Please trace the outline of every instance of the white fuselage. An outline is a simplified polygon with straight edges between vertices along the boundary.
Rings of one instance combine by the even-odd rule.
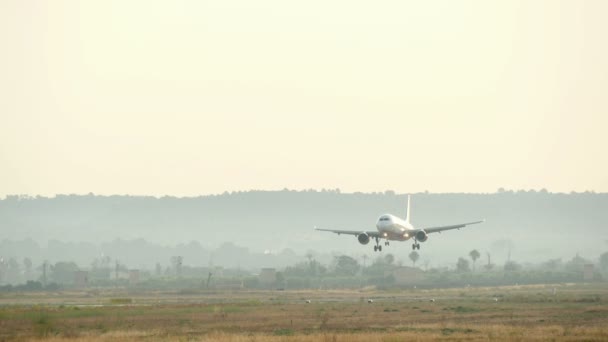
[[[412,224],[400,218],[390,214],[385,214],[380,216],[378,220],[376,225],[377,229],[384,238],[388,240],[393,240],[404,241],[414,237],[415,230]]]

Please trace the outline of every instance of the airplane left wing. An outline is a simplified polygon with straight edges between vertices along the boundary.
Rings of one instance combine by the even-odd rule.
[[[359,230],[359,231],[344,230],[340,230],[322,229],[315,228],[315,230],[321,231],[325,231],[335,233],[339,235],[342,234],[359,236],[357,235],[364,233],[373,238],[376,237],[380,237],[380,235],[378,231],[363,231]]]
[[[484,220],[480,221],[471,222],[454,225],[445,226],[431,227],[421,229],[423,230],[427,233],[432,233],[439,232],[447,230],[464,228],[465,227],[469,225],[482,223],[486,221]]]

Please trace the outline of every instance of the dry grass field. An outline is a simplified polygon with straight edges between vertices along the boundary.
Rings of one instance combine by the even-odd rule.
[[[131,293],[127,291],[90,291],[63,293],[13,294],[0,296],[0,341],[71,341],[363,341],[444,340],[571,340],[608,341],[608,284],[586,284],[429,290],[363,291],[264,291],[145,293]]]

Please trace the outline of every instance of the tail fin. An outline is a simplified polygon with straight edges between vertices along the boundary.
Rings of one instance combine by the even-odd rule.
[[[406,222],[410,223],[410,196],[408,193],[407,202],[407,207],[406,218]]]

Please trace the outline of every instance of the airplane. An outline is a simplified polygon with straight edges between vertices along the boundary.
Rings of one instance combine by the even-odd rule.
[[[397,241],[405,241],[413,238],[412,250],[420,249],[420,244],[417,242],[425,242],[428,238],[428,234],[433,233],[439,233],[446,230],[459,229],[474,224],[485,222],[485,220],[445,226],[421,228],[415,228],[410,221],[410,195],[408,195],[406,216],[405,220],[390,214],[384,214],[380,216],[376,224],[377,231],[361,231],[322,229],[315,228],[319,231],[333,232],[339,235],[344,234],[351,235],[355,235],[360,243],[364,245],[368,244],[371,239],[375,239],[376,243],[374,247],[374,251],[382,251],[382,247],[380,244],[380,239],[385,239],[384,245],[388,246],[390,240]]]

